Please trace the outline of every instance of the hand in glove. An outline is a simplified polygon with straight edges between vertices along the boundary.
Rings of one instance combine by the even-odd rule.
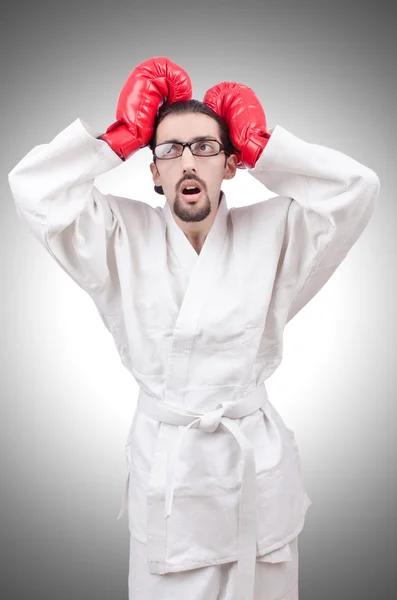
[[[262,105],[252,89],[242,84],[231,82],[223,82],[210,88],[205,94],[203,101],[227,122],[230,138],[233,144],[239,152],[237,156],[238,160],[237,168],[253,168],[263,151],[271,135],[267,130],[266,117]]]
[[[190,100],[192,95],[192,87],[190,79],[186,71],[166,57],[157,57],[146,60],[135,68],[128,77],[122,89],[118,99],[116,114],[116,120],[100,138],[107,142],[117,155],[124,160],[140,149],[148,145],[154,132],[154,124],[159,108],[163,103],[170,104],[177,101]]]

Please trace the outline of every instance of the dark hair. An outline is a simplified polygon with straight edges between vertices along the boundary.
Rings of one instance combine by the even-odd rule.
[[[156,142],[157,127],[165,117],[171,114],[176,114],[199,113],[208,115],[216,121],[218,125],[220,140],[224,148],[226,156],[238,153],[229,136],[229,130],[225,120],[206,104],[196,99],[192,99],[184,101],[178,101],[171,104],[163,104],[159,109],[154,125],[154,132],[148,146],[153,153]],[[162,186],[155,186],[155,191],[163,195]]]
[[[171,114],[196,113],[200,113],[208,115],[218,123],[220,140],[225,149],[225,154],[232,154],[237,152],[237,150],[232,143],[229,134],[229,130],[225,120],[221,117],[212,109],[209,106],[198,100],[192,99],[184,101],[178,101],[171,104],[163,104],[159,109],[154,125],[154,133],[149,144],[149,147],[153,153],[156,142],[157,127],[165,117]]]

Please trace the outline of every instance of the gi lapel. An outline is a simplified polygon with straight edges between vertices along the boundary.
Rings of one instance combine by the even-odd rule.
[[[175,324],[164,386],[163,401],[183,408],[189,361],[198,322],[205,301],[209,294],[218,263],[225,245],[227,226],[228,209],[225,196],[222,191],[221,201],[212,227],[209,232],[199,255],[176,223],[167,202],[164,208],[169,246],[182,266],[190,275]],[[147,536],[149,572],[161,574],[166,572],[167,521],[165,517],[165,493],[167,470],[172,458],[171,453],[177,442],[179,431],[177,426],[160,423],[158,435],[156,441],[147,497]]]
[[[164,400],[172,404],[183,406],[187,370],[190,358],[190,354],[198,321],[206,299],[210,293],[212,283],[215,276],[217,266],[225,245],[227,230],[228,207],[225,194],[221,191],[221,199],[215,219],[204,243],[201,251],[198,255],[183,232],[176,223],[168,205],[163,209],[167,224],[170,245],[183,267],[191,273],[175,324],[173,339],[165,384],[165,390]]]

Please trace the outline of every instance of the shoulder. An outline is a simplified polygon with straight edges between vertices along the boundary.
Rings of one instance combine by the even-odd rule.
[[[249,205],[231,208],[229,212],[230,218],[234,225],[238,226],[263,227],[264,223],[273,224],[285,221],[292,199],[284,196],[277,196]]]
[[[104,194],[104,197],[107,201],[111,209],[120,222],[127,223],[144,230],[151,229],[158,227],[163,227],[164,221],[160,207],[155,208],[143,201],[120,196],[116,196],[111,194]]]

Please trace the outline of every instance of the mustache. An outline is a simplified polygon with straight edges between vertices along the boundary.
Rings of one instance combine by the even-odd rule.
[[[184,181],[189,180],[196,181],[199,183],[203,190],[206,190],[206,187],[204,183],[200,179],[195,176],[189,175],[185,175],[178,184],[177,186],[177,190],[179,190]]]

